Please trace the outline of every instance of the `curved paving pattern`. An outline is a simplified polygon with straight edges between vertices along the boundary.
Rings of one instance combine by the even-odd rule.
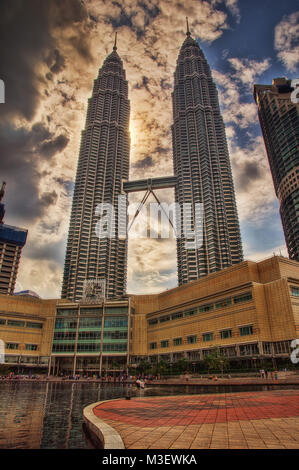
[[[155,448],[159,449],[216,448],[299,448],[299,392],[295,390],[219,394],[137,398],[129,400],[121,399],[102,403],[93,408],[93,413],[115,429],[120,435],[126,448]]]

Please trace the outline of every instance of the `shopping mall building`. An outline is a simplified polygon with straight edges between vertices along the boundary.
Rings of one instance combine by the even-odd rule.
[[[291,341],[299,337],[299,263],[283,257],[275,256],[260,262],[246,261],[176,288],[152,295],[129,295],[123,298],[105,300],[97,304],[76,303],[65,300],[45,300],[27,295],[0,295],[0,338],[5,347],[5,361],[11,369],[25,372],[36,370],[51,374],[64,373],[118,373],[135,367],[143,359],[154,363],[162,359],[172,365],[182,357],[189,361],[191,370],[200,369],[204,356],[216,348],[233,363],[238,364],[239,368],[260,366],[266,359],[278,365],[290,366]]]

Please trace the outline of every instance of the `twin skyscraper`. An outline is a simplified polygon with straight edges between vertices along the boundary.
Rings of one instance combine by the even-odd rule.
[[[180,50],[175,71],[172,97],[173,109],[173,123],[172,128],[174,177],[170,178],[175,192],[175,202],[181,211],[186,203],[191,206],[190,224],[196,230],[195,206],[201,204],[203,208],[202,233],[202,246],[187,250],[184,236],[177,238],[177,257],[179,286],[242,261],[243,255],[231,168],[224,126],[220,111],[216,86],[212,78],[210,68],[199,45],[191,36],[187,22],[187,33]],[[73,198],[62,289],[62,297],[74,301],[81,301],[87,280],[105,279],[107,298],[124,297],[126,290],[127,256],[127,238],[118,236],[118,224],[115,224],[115,236],[103,238],[97,236],[96,228],[98,220],[97,207],[104,203],[112,205],[116,221],[119,217],[119,197],[123,190],[123,182],[129,179],[130,138],[129,133],[130,105],[128,97],[128,84],[122,60],[118,54],[115,41],[112,53],[106,58],[94,83],[93,93],[89,101],[85,128],[82,133],[80,152]]]

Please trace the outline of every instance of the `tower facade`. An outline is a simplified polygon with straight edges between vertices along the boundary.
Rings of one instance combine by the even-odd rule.
[[[19,265],[21,257],[22,249],[26,243],[28,231],[25,229],[4,224],[0,224],[0,294],[8,294],[13,295],[16,282]]]
[[[258,113],[274,185],[275,191],[280,203],[280,213],[289,256],[292,259],[299,261],[299,103],[292,102],[291,97],[292,90],[291,81],[284,78],[278,78],[273,80],[272,85],[254,85],[254,97],[258,107]]]
[[[5,193],[6,182],[3,182],[0,191],[0,294],[6,294],[13,295],[17,277],[18,269],[20,261],[22,249],[26,243],[28,230],[4,224],[5,206],[6,205],[1,202]]]
[[[118,238],[118,197],[121,192],[122,179],[128,179],[129,173],[129,156],[130,148],[129,125],[130,104],[128,98],[128,85],[123,64],[117,52],[116,42],[113,51],[105,60],[94,83],[92,95],[88,102],[88,108],[85,128],[82,133],[78,165],[74,191],[66,255],[62,291],[62,298],[78,301],[82,299],[85,281],[100,280],[105,279],[107,297],[120,297],[124,295],[126,287],[127,240]],[[114,227],[115,231],[113,237],[99,238],[96,228],[99,218],[98,208],[100,204],[111,204],[114,210],[115,222]]]
[[[186,239],[184,235],[177,239],[178,275],[179,285],[183,284],[242,261],[243,257],[239,225],[230,163],[224,126],[219,106],[217,90],[212,78],[210,68],[199,45],[191,36],[187,24],[187,36],[180,50],[174,77],[174,90],[172,94],[173,108],[173,121],[172,130],[174,173],[177,178],[175,197],[181,212],[181,221],[184,217],[183,207],[185,203],[191,204],[191,228],[196,229],[195,204],[202,204],[203,210],[203,230],[202,247],[191,249],[186,249]]]

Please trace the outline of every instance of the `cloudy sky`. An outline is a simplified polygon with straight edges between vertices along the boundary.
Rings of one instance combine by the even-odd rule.
[[[0,4],[0,77],[6,85],[6,102],[0,106],[0,179],[7,182],[5,223],[29,228],[28,241],[23,253],[16,289],[32,289],[44,298],[60,296],[63,266],[73,186],[77,163],[81,131],[84,125],[87,104],[98,69],[113,46],[114,32],[118,31],[118,52],[123,60],[129,84],[129,96],[131,103],[131,178],[172,175],[172,157],[170,127],[172,119],[171,96],[174,70],[179,49],[185,37],[185,17],[188,16],[192,35],[197,39],[205,54],[218,87],[220,102],[226,127],[234,178],[245,259],[259,260],[276,253],[287,254],[274,190],[252,95],[253,83],[269,84],[274,77],[298,78],[299,37],[299,13],[297,0],[183,0],[143,0],[137,1],[81,0],[2,0]],[[177,285],[175,240],[149,240],[129,241],[128,288],[129,293],[156,292]],[[172,200],[173,194],[161,191],[160,200]]]

